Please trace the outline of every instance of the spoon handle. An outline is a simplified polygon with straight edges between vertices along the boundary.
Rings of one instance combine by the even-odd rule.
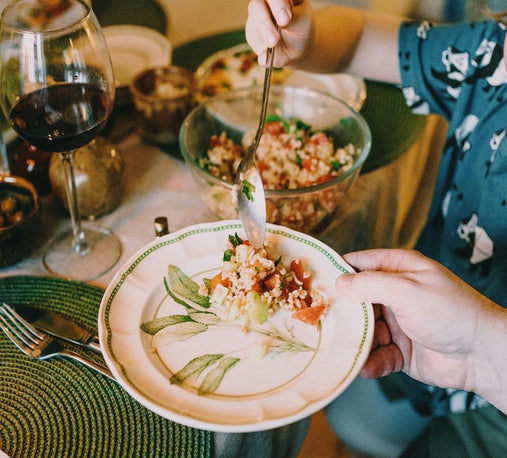
[[[267,48],[267,65],[265,71],[263,90],[262,97],[262,102],[260,118],[258,128],[253,142],[251,148],[254,152],[256,150],[263,132],[264,124],[265,124],[266,114],[269,96],[269,92],[271,80],[271,76],[273,67],[274,53],[274,48]]]

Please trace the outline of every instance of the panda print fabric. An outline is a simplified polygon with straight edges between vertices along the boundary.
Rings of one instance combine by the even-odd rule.
[[[507,145],[505,140],[507,127],[507,73],[503,53],[506,31],[504,25],[493,21],[433,26],[429,22],[403,24],[399,34],[400,64],[403,92],[407,104],[413,112],[422,114],[437,113],[450,122],[428,221],[416,248],[446,266],[465,281],[499,304],[507,307]]]

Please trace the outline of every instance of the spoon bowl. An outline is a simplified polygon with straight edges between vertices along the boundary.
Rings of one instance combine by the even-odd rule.
[[[268,64],[265,72],[262,99],[262,105],[258,128],[252,144],[244,157],[238,166],[237,175],[235,186],[236,199],[238,207],[238,212],[248,238],[250,242],[256,249],[263,246],[266,229],[266,205],[264,189],[260,173],[256,165],[255,156],[263,131],[266,117],[274,55],[274,48],[267,48],[267,54]]]

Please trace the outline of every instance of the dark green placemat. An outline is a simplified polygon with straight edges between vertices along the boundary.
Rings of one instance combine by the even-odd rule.
[[[366,80],[366,99],[360,111],[370,127],[372,138],[372,147],[369,155],[363,166],[362,173],[372,171],[393,161],[402,155],[413,143],[423,130],[426,116],[413,114],[407,106],[401,90],[397,86]]]
[[[245,34],[244,30],[235,30],[200,38],[181,45],[173,50],[173,64],[184,66],[193,71],[197,69],[204,59],[214,53],[227,48],[246,42]]]
[[[163,418],[146,409],[133,399],[116,383],[78,363],[61,358],[44,361],[36,361],[24,355],[0,331],[0,449],[12,458],[25,457],[202,457],[210,455],[210,433],[177,424]],[[29,304],[49,309],[72,317],[90,330],[96,331],[98,310],[103,293],[102,289],[83,283],[48,277],[19,276],[0,278],[0,301]]]
[[[165,12],[158,2],[151,0],[92,0],[92,6],[93,10],[101,26],[102,27],[125,24],[142,26],[152,28],[166,35],[168,31],[168,19]]]
[[[369,126],[372,134],[372,147],[369,155],[362,169],[362,173],[369,172],[389,163],[401,156],[415,140],[422,131],[426,116],[414,115],[406,105],[404,98],[400,89],[391,85],[366,80],[367,96],[361,111]],[[204,59],[214,53],[246,41],[244,30],[235,30],[216,35],[200,38],[176,48],[173,53],[173,64],[181,65],[195,71]]]

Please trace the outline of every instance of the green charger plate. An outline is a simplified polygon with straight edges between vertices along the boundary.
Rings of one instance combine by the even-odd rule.
[[[151,0],[92,0],[92,8],[101,26],[102,27],[125,24],[142,26],[154,29],[165,35],[168,33],[168,19],[166,13],[157,1]]]
[[[413,114],[406,105],[402,92],[399,88],[392,85],[366,80],[366,100],[360,111],[369,125],[372,135],[372,147],[369,155],[362,169],[363,174],[377,169],[393,161],[402,155],[417,138],[423,129],[426,117]],[[246,41],[244,30],[233,30],[219,34],[201,38],[184,44],[175,49],[173,53],[173,64],[187,67],[193,71],[211,54]]]
[[[23,355],[1,331],[0,334],[0,449],[11,457],[119,457],[210,457],[212,433],[183,426],[163,418],[143,407],[131,397],[116,383],[76,362],[62,358],[38,361]],[[0,277],[0,301],[12,304],[21,303],[58,312],[75,320],[90,331],[96,331],[98,311],[104,290],[84,283],[48,277],[26,276]]]

